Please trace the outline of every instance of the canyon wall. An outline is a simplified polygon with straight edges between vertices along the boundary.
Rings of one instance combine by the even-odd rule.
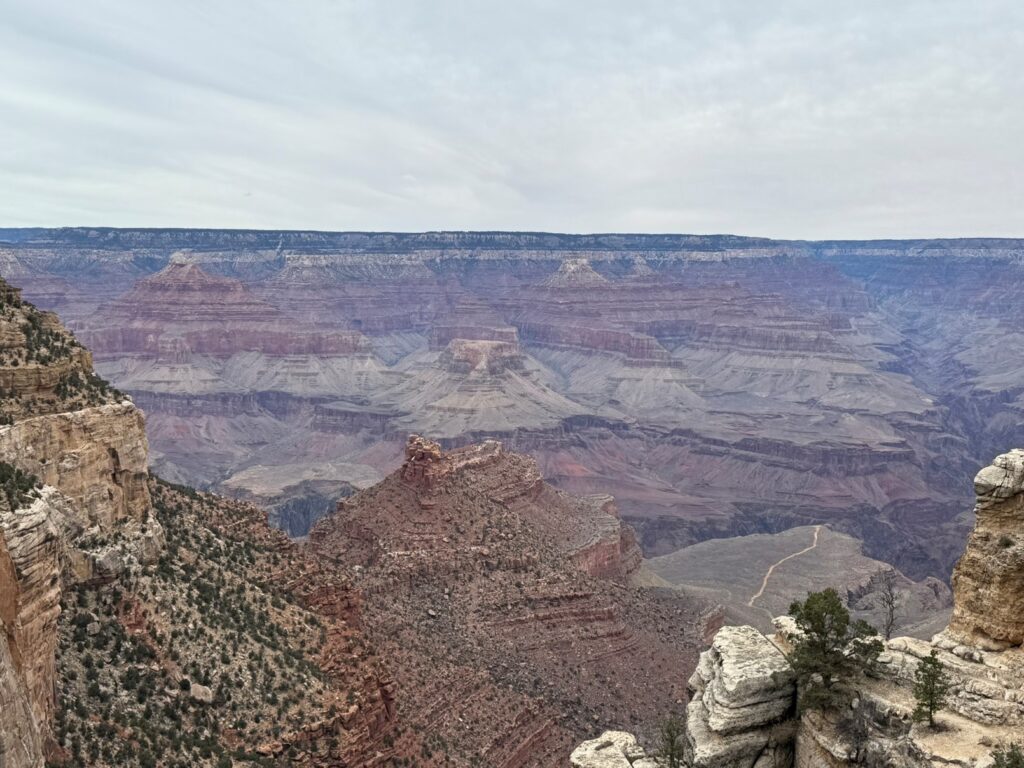
[[[266,514],[257,508],[153,481],[148,472],[148,449],[143,415],[131,400],[94,374],[91,356],[55,317],[22,300],[19,291],[0,280],[0,729],[0,764],[5,768],[40,768],[44,765],[188,764],[214,766],[244,752],[247,759],[313,766],[380,765],[424,752],[421,736],[396,733],[395,686],[384,663],[361,632],[360,596],[345,575],[325,566],[267,523]],[[240,289],[223,279],[213,283],[228,294]]]
[[[436,233],[412,234],[70,229],[0,232],[0,263],[43,307],[62,310],[93,348],[99,370],[145,408],[154,464],[161,475],[266,503],[293,535],[329,508],[328,493],[313,495],[302,483],[365,489],[400,465],[405,437],[415,431],[454,447],[493,437],[537,457],[545,478],[573,494],[613,494],[647,555],[660,555],[707,538],[778,531],[822,522],[865,542],[867,555],[896,565],[912,578],[947,578],[968,530],[961,479],[1006,445],[1024,441],[1024,379],[1020,373],[1023,248],[1016,240],[797,242],[723,236],[562,235],[539,233]]]
[[[162,529],[152,516],[148,487],[147,446],[141,412],[128,400],[94,376],[90,356],[53,316],[22,300],[19,291],[0,280],[0,409],[0,463],[4,486],[0,501],[0,626],[2,633],[0,669],[7,722],[0,754],[11,767],[43,765],[43,749],[53,750],[52,728],[56,705],[58,624],[62,595],[72,584],[115,579],[133,563],[152,562],[162,547]]]

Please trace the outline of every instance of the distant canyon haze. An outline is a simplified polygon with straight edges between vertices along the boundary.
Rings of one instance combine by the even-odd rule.
[[[450,448],[492,437],[535,457],[547,481],[575,494],[611,494],[650,558],[699,542],[823,524],[862,543],[866,556],[895,565],[912,579],[947,579],[970,526],[971,476],[995,456],[1024,440],[1024,240],[979,240],[802,242],[723,236],[439,232],[415,234],[81,228],[0,230],[0,273],[41,308],[59,312],[94,355],[97,370],[144,409],[154,470],[163,477],[261,503],[290,535],[302,537],[339,497],[373,484],[400,465],[407,435],[420,433]]]

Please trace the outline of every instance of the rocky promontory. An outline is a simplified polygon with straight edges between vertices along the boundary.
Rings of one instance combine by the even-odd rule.
[[[392,665],[406,727],[431,733],[444,743],[454,764],[472,764],[475,756],[485,765],[504,767],[557,765],[594,722],[620,717],[640,727],[683,696],[705,623],[704,605],[666,591],[657,595],[628,583],[640,560],[637,544],[608,497],[576,497],[547,485],[535,461],[491,441],[447,451],[432,440],[414,435],[408,439],[403,466],[383,481],[340,502],[336,512],[317,523],[309,537],[315,556],[350,574],[364,596],[363,613],[367,636]]]
[[[963,644],[977,646],[991,651],[1024,644],[1024,450],[1019,449],[1000,456],[989,466],[980,471],[974,481],[977,502],[974,510],[976,522],[965,552],[954,570],[953,583],[957,598],[948,634]]]
[[[685,765],[689,768],[840,768],[848,766],[885,766],[889,768],[990,767],[993,749],[1020,741],[1024,728],[1024,644],[1021,603],[1024,587],[1020,540],[1024,537],[1024,450],[1015,450],[998,457],[975,477],[975,527],[953,575],[953,615],[948,628],[928,641],[902,636],[886,642],[877,667],[857,683],[855,699],[842,711],[809,711],[796,715],[797,692],[787,656],[798,628],[789,616],[775,619],[776,633],[765,636],[752,627],[726,627],[718,631],[710,649],[703,652],[690,686],[691,695],[685,718]],[[950,691],[934,728],[913,719],[915,674],[923,660],[935,657],[950,679]],[[615,750],[594,745],[629,743],[630,734],[606,735],[573,752],[574,768],[635,765],[642,748],[633,749],[625,763],[605,759]]]

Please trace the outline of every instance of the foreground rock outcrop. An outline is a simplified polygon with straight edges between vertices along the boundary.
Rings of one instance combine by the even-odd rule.
[[[58,632],[62,596],[77,584],[114,580],[132,566],[154,561],[163,548],[163,531],[152,515],[148,486],[147,445],[142,416],[133,404],[93,374],[90,356],[52,314],[44,313],[22,300],[19,291],[0,280],[0,451],[0,469],[5,489],[0,498],[0,623],[3,639],[4,712],[20,721],[9,725],[16,745],[6,745],[5,766],[39,765],[43,759],[36,745],[51,749],[55,702]]]
[[[654,758],[648,756],[633,734],[620,731],[607,731],[597,738],[583,743],[576,748],[570,757],[571,768],[657,768],[658,763]]]
[[[757,630],[750,627],[723,627],[716,635],[709,650],[702,653],[697,669],[690,682],[691,698],[686,715],[686,758],[694,768],[716,768],[720,766],[749,765],[759,768],[782,768],[792,763],[793,755],[795,685],[793,672],[782,652]]]
[[[975,510],[976,523],[964,554],[953,572],[953,584],[957,599],[947,635],[965,645],[994,650],[1024,644],[1024,450],[1016,450],[1000,456],[990,465],[979,472],[974,482],[977,499]]]
[[[1024,451],[1016,450],[998,457],[975,477],[976,524],[954,574],[953,615],[948,628],[928,641],[901,636],[886,642],[877,669],[856,683],[856,698],[844,711],[808,711],[797,717],[792,669],[785,657],[798,630],[790,617],[775,619],[776,633],[766,637],[751,627],[725,627],[718,632],[709,650],[703,652],[693,679],[685,726],[685,762],[689,768],[837,768],[848,766],[885,766],[889,768],[987,768],[995,747],[1021,742],[1024,731],[1024,638],[1021,634],[1021,601],[1024,589],[1020,540],[1024,537]],[[923,660],[935,655],[952,683],[944,709],[936,715],[936,728],[913,721],[915,673]],[[576,768],[602,767],[598,749],[580,750]]]

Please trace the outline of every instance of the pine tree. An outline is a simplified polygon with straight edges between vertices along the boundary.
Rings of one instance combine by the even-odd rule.
[[[915,680],[913,691],[917,704],[913,716],[915,721],[922,721],[927,719],[930,727],[935,725],[934,716],[935,712],[943,708],[951,686],[951,682],[942,663],[938,658],[936,650],[932,650],[929,657],[922,659],[915,673]]]
[[[852,621],[849,612],[834,589],[829,588],[821,592],[810,593],[805,601],[791,604],[789,614],[794,617],[801,632],[793,641],[794,647],[789,659],[797,675],[800,711],[839,709],[852,698],[850,685],[861,673],[874,665],[883,647],[873,627],[863,621]]]

